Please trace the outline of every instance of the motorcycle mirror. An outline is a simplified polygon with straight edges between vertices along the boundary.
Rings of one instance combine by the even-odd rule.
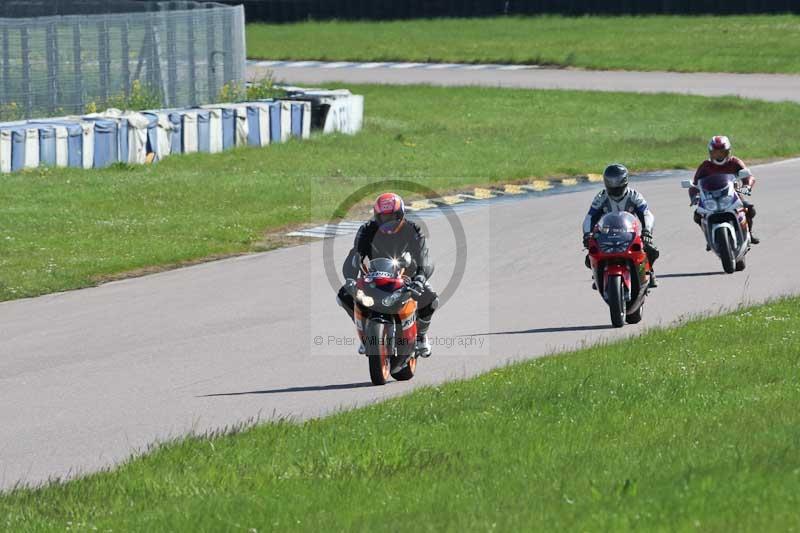
[[[688,180],[682,180],[681,183],[682,188],[683,188],[687,189],[691,187],[691,181],[687,179]]]

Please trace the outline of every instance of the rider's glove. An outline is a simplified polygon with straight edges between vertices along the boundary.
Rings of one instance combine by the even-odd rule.
[[[592,235],[591,233],[584,233],[582,243],[583,241],[583,246],[584,248],[588,248],[589,246],[589,241]]]
[[[652,246],[653,238],[652,233],[648,230],[643,230],[641,236],[642,241],[645,245],[650,246]]]
[[[345,281],[344,288],[345,286],[345,291],[351,295],[355,294],[356,286],[356,280],[349,278],[348,277]]]
[[[422,294],[425,290],[425,286],[426,278],[422,275],[418,275],[413,278],[411,285],[412,290],[418,294]]]

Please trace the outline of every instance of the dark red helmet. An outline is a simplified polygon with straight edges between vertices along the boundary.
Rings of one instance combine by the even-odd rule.
[[[719,135],[711,138],[708,144],[709,160],[718,165],[723,165],[729,162],[732,151],[731,142],[727,136],[719,136]]]
[[[382,233],[391,234],[398,232],[403,225],[405,214],[404,202],[400,196],[394,193],[383,193],[376,200],[373,208],[375,221],[379,224],[379,229]]]

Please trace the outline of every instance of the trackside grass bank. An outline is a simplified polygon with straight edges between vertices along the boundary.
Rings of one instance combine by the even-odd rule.
[[[0,526],[10,531],[84,530],[113,531],[327,531],[424,530],[449,531],[612,530],[792,531],[799,527],[800,489],[800,299],[793,298],[649,333],[635,339],[510,366],[470,380],[421,389],[408,396],[306,423],[270,423],[225,436],[188,439],[164,446],[113,471],[36,490],[19,490],[0,496]]]
[[[504,17],[480,19],[437,19],[382,22],[308,22],[281,25],[251,24],[247,25],[247,49],[249,57],[267,59],[306,59],[348,61],[389,61],[538,64],[596,69],[788,73],[800,73],[800,15],[774,15],[717,17],[707,16],[581,17],[542,16],[538,17]]]
[[[359,136],[320,136],[308,142],[294,142],[262,148],[245,148],[219,154],[176,155],[154,166],[118,167],[96,171],[46,169],[0,176],[0,301],[87,286],[120,273],[146,270],[201,258],[266,249],[265,233],[301,223],[328,220],[337,205],[366,180],[401,176],[440,190],[525,178],[600,172],[609,161],[620,160],[634,170],[695,166],[704,157],[707,138],[720,131],[733,137],[736,153],[747,160],[800,154],[800,139],[795,135],[800,116],[799,105],[672,95],[641,95],[564,91],[543,91],[461,88],[357,86],[353,90],[366,96],[366,128]]]

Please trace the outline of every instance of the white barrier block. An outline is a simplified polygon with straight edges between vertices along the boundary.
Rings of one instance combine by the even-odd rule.
[[[281,137],[280,142],[286,142],[291,136],[291,108],[292,102],[288,101],[280,101],[281,111],[280,115],[281,123]]]
[[[93,168],[94,160],[94,123],[90,122],[82,122],[81,125],[83,131],[82,136],[82,162],[84,170]]]
[[[259,130],[260,136],[260,145],[265,146],[269,144],[270,138],[270,130],[269,107],[260,105],[259,104],[258,109]]]
[[[171,137],[174,127],[169,118],[169,113],[157,113],[157,146],[155,147],[157,159],[160,160],[171,155]]]
[[[219,108],[208,108],[209,114],[209,132],[210,136],[209,143],[209,148],[211,153],[217,153],[223,151],[223,137],[222,110]]]
[[[56,167],[68,167],[68,152],[69,148],[68,141],[68,131],[66,127],[62,126],[55,126],[56,150]]]
[[[358,133],[363,128],[364,101],[364,95],[352,95],[350,98],[350,130],[346,133],[353,134]]]
[[[39,157],[39,128],[27,128],[25,131],[25,157],[24,168],[37,168],[40,162]]]
[[[122,117],[128,120],[128,163],[135,164],[143,164],[146,162],[147,148],[147,129],[150,121],[142,114],[138,113],[125,113]]]
[[[11,172],[12,142],[12,130],[0,130],[0,172],[7,173]]]
[[[184,153],[194,153],[198,151],[198,136],[197,113],[188,111],[183,113],[183,128],[182,132],[183,138]]]
[[[246,146],[248,143],[249,127],[247,113],[247,105],[242,106],[235,106],[235,146]]]
[[[302,138],[306,139],[310,138],[311,127],[312,117],[312,106],[311,102],[305,102],[304,105],[303,123],[303,127]]]

